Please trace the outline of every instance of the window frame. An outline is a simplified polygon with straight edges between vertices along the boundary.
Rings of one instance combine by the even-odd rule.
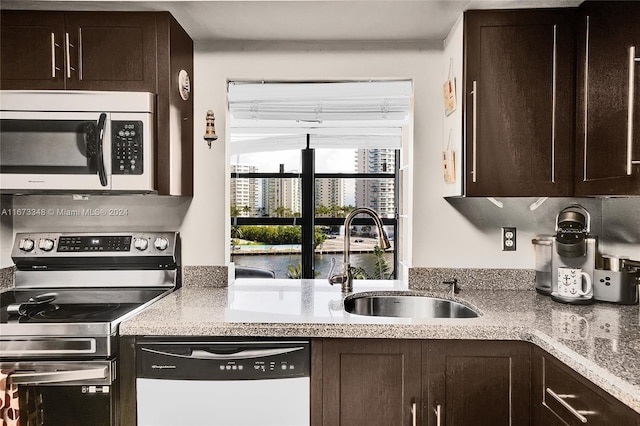
[[[309,161],[305,161],[305,151],[309,151],[312,158],[315,148],[300,149],[302,160],[302,169],[300,173],[284,172],[230,172],[231,181],[235,178],[256,179],[301,179],[303,192],[303,198],[301,215],[296,217],[264,217],[230,216],[231,226],[256,225],[294,225],[303,227],[302,232],[301,256],[303,267],[303,274],[302,279],[313,279],[315,272],[313,261],[315,253],[313,249],[313,242],[305,241],[305,235],[313,235],[315,226],[344,226],[344,218],[315,217],[315,190],[311,207],[313,211],[312,220],[305,213],[304,203],[305,180],[313,187],[316,179],[393,179],[394,185],[394,196],[395,212],[393,218],[381,218],[382,224],[386,226],[392,226],[394,235],[393,270],[391,280],[396,279],[398,272],[399,240],[400,236],[398,226],[399,210],[400,202],[399,198],[400,176],[400,148],[394,149],[395,159],[393,172],[361,173],[315,173],[315,164],[309,165]],[[374,223],[372,219],[367,217],[360,218],[356,217],[351,224],[356,226],[361,225],[370,225]],[[304,227],[310,228],[310,232],[305,233]],[[349,237],[346,229],[345,238]],[[233,251],[230,255],[233,261]]]

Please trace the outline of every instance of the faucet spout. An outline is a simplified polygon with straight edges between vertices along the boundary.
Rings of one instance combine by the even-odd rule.
[[[361,207],[353,210],[346,216],[344,224],[344,230],[345,234],[344,239],[344,271],[340,274],[333,274],[333,268],[336,263],[332,263],[332,267],[329,273],[329,283],[332,285],[337,283],[341,284],[343,293],[351,293],[353,290],[353,278],[350,266],[350,228],[354,217],[360,214],[366,214],[372,217],[378,230],[380,247],[383,251],[391,248],[391,245],[380,218],[374,210],[366,207]]]

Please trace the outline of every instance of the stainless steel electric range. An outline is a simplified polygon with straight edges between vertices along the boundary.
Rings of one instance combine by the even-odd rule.
[[[0,330],[0,368],[9,374],[8,383],[18,387],[21,426],[117,425],[119,421],[118,404],[118,324],[180,286],[180,238],[176,232],[97,232],[93,233],[17,233],[11,256],[16,266],[15,288],[1,293]]]

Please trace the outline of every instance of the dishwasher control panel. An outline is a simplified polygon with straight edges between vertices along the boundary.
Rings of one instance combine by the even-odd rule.
[[[165,340],[166,341],[140,341],[137,346],[137,378],[200,380],[251,380],[305,377],[310,377],[310,342],[302,340],[280,341],[211,341],[213,342]]]

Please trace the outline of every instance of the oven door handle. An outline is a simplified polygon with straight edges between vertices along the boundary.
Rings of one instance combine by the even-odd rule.
[[[85,380],[100,379],[108,378],[108,369],[105,365],[104,367],[87,369],[64,371],[42,372],[16,373],[10,375],[9,380],[12,384],[19,385],[30,385],[45,384],[69,382],[73,382]]]
[[[96,154],[97,168],[97,172],[102,186],[105,187],[107,186],[107,179],[105,167],[104,162],[104,151],[103,147],[105,131],[106,119],[107,118],[106,113],[101,113],[98,122],[97,130],[98,134],[97,147]]]

